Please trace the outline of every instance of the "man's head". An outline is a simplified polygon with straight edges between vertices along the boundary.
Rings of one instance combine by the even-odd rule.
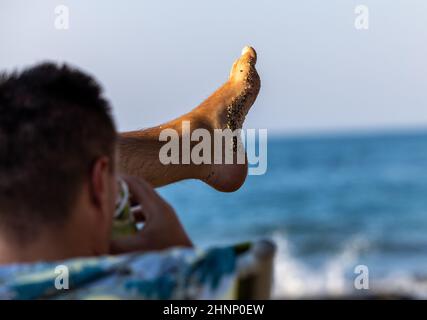
[[[93,78],[81,72],[66,66],[57,66],[53,64],[42,64],[18,73],[0,75],[0,238],[21,247],[48,234],[60,236],[69,234],[71,228],[88,246],[87,250],[104,252],[111,226],[111,222],[117,190],[115,166],[116,131],[107,101],[102,97],[100,87]]]

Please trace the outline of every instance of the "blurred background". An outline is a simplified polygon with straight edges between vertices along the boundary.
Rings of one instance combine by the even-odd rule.
[[[246,128],[268,128],[268,169],[265,175],[248,177],[246,184],[237,192],[230,194],[219,193],[197,181],[187,181],[160,189],[161,194],[174,206],[197,245],[207,246],[272,237],[279,246],[275,277],[275,297],[299,297],[370,294],[385,292],[427,298],[427,2],[423,0],[363,0],[358,1],[324,0],[273,1],[229,0],[204,2],[194,0],[126,1],[76,0],[52,1],[1,0],[0,5],[0,69],[10,71],[42,61],[66,62],[90,73],[99,80],[114,108],[114,115],[120,130],[140,129],[164,122],[192,109],[225,81],[232,63],[246,44],[252,45],[258,52],[258,69],[262,79],[262,90],[246,121]],[[365,264],[369,269],[370,289],[362,292],[354,288],[354,267]],[[69,30],[55,29],[55,7],[65,4],[69,9]],[[355,29],[355,7],[364,4],[369,10],[369,30]]]

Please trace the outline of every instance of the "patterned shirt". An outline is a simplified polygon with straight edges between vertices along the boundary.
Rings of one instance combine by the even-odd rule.
[[[230,299],[235,297],[237,280],[236,271],[236,257],[233,247],[222,247],[203,250],[177,248],[160,252],[144,253],[135,253],[116,256],[105,256],[94,258],[80,258],[54,262],[41,262],[29,264],[16,264],[0,266],[0,299]]]

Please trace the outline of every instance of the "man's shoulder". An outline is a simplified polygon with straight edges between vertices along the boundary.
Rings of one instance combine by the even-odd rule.
[[[101,298],[116,299],[150,298],[157,299],[166,299],[176,297],[180,290],[186,290],[190,282],[182,280],[192,278],[191,284],[200,284],[208,278],[200,276],[205,273],[214,274],[219,279],[234,272],[234,254],[226,248],[207,250],[177,249],[148,253],[136,253],[114,256],[105,256],[94,258],[80,258],[47,263],[43,262],[29,264],[0,266],[0,298],[7,299],[37,299],[42,298],[65,299],[97,299]]]

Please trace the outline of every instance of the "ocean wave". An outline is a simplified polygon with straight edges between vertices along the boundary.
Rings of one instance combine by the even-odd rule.
[[[320,265],[315,267],[298,258],[292,253],[291,246],[285,235],[281,234],[272,236],[278,248],[276,257],[274,277],[273,298],[279,299],[318,298],[333,298],[348,297],[352,298],[387,297],[397,297],[419,299],[427,299],[427,276],[414,274],[404,270],[394,270],[376,279],[369,278],[369,289],[365,290],[355,289],[354,280],[358,274],[354,274],[354,268],[357,264],[361,252],[371,245],[366,238],[359,236],[352,237],[343,245],[341,251],[327,259]]]

